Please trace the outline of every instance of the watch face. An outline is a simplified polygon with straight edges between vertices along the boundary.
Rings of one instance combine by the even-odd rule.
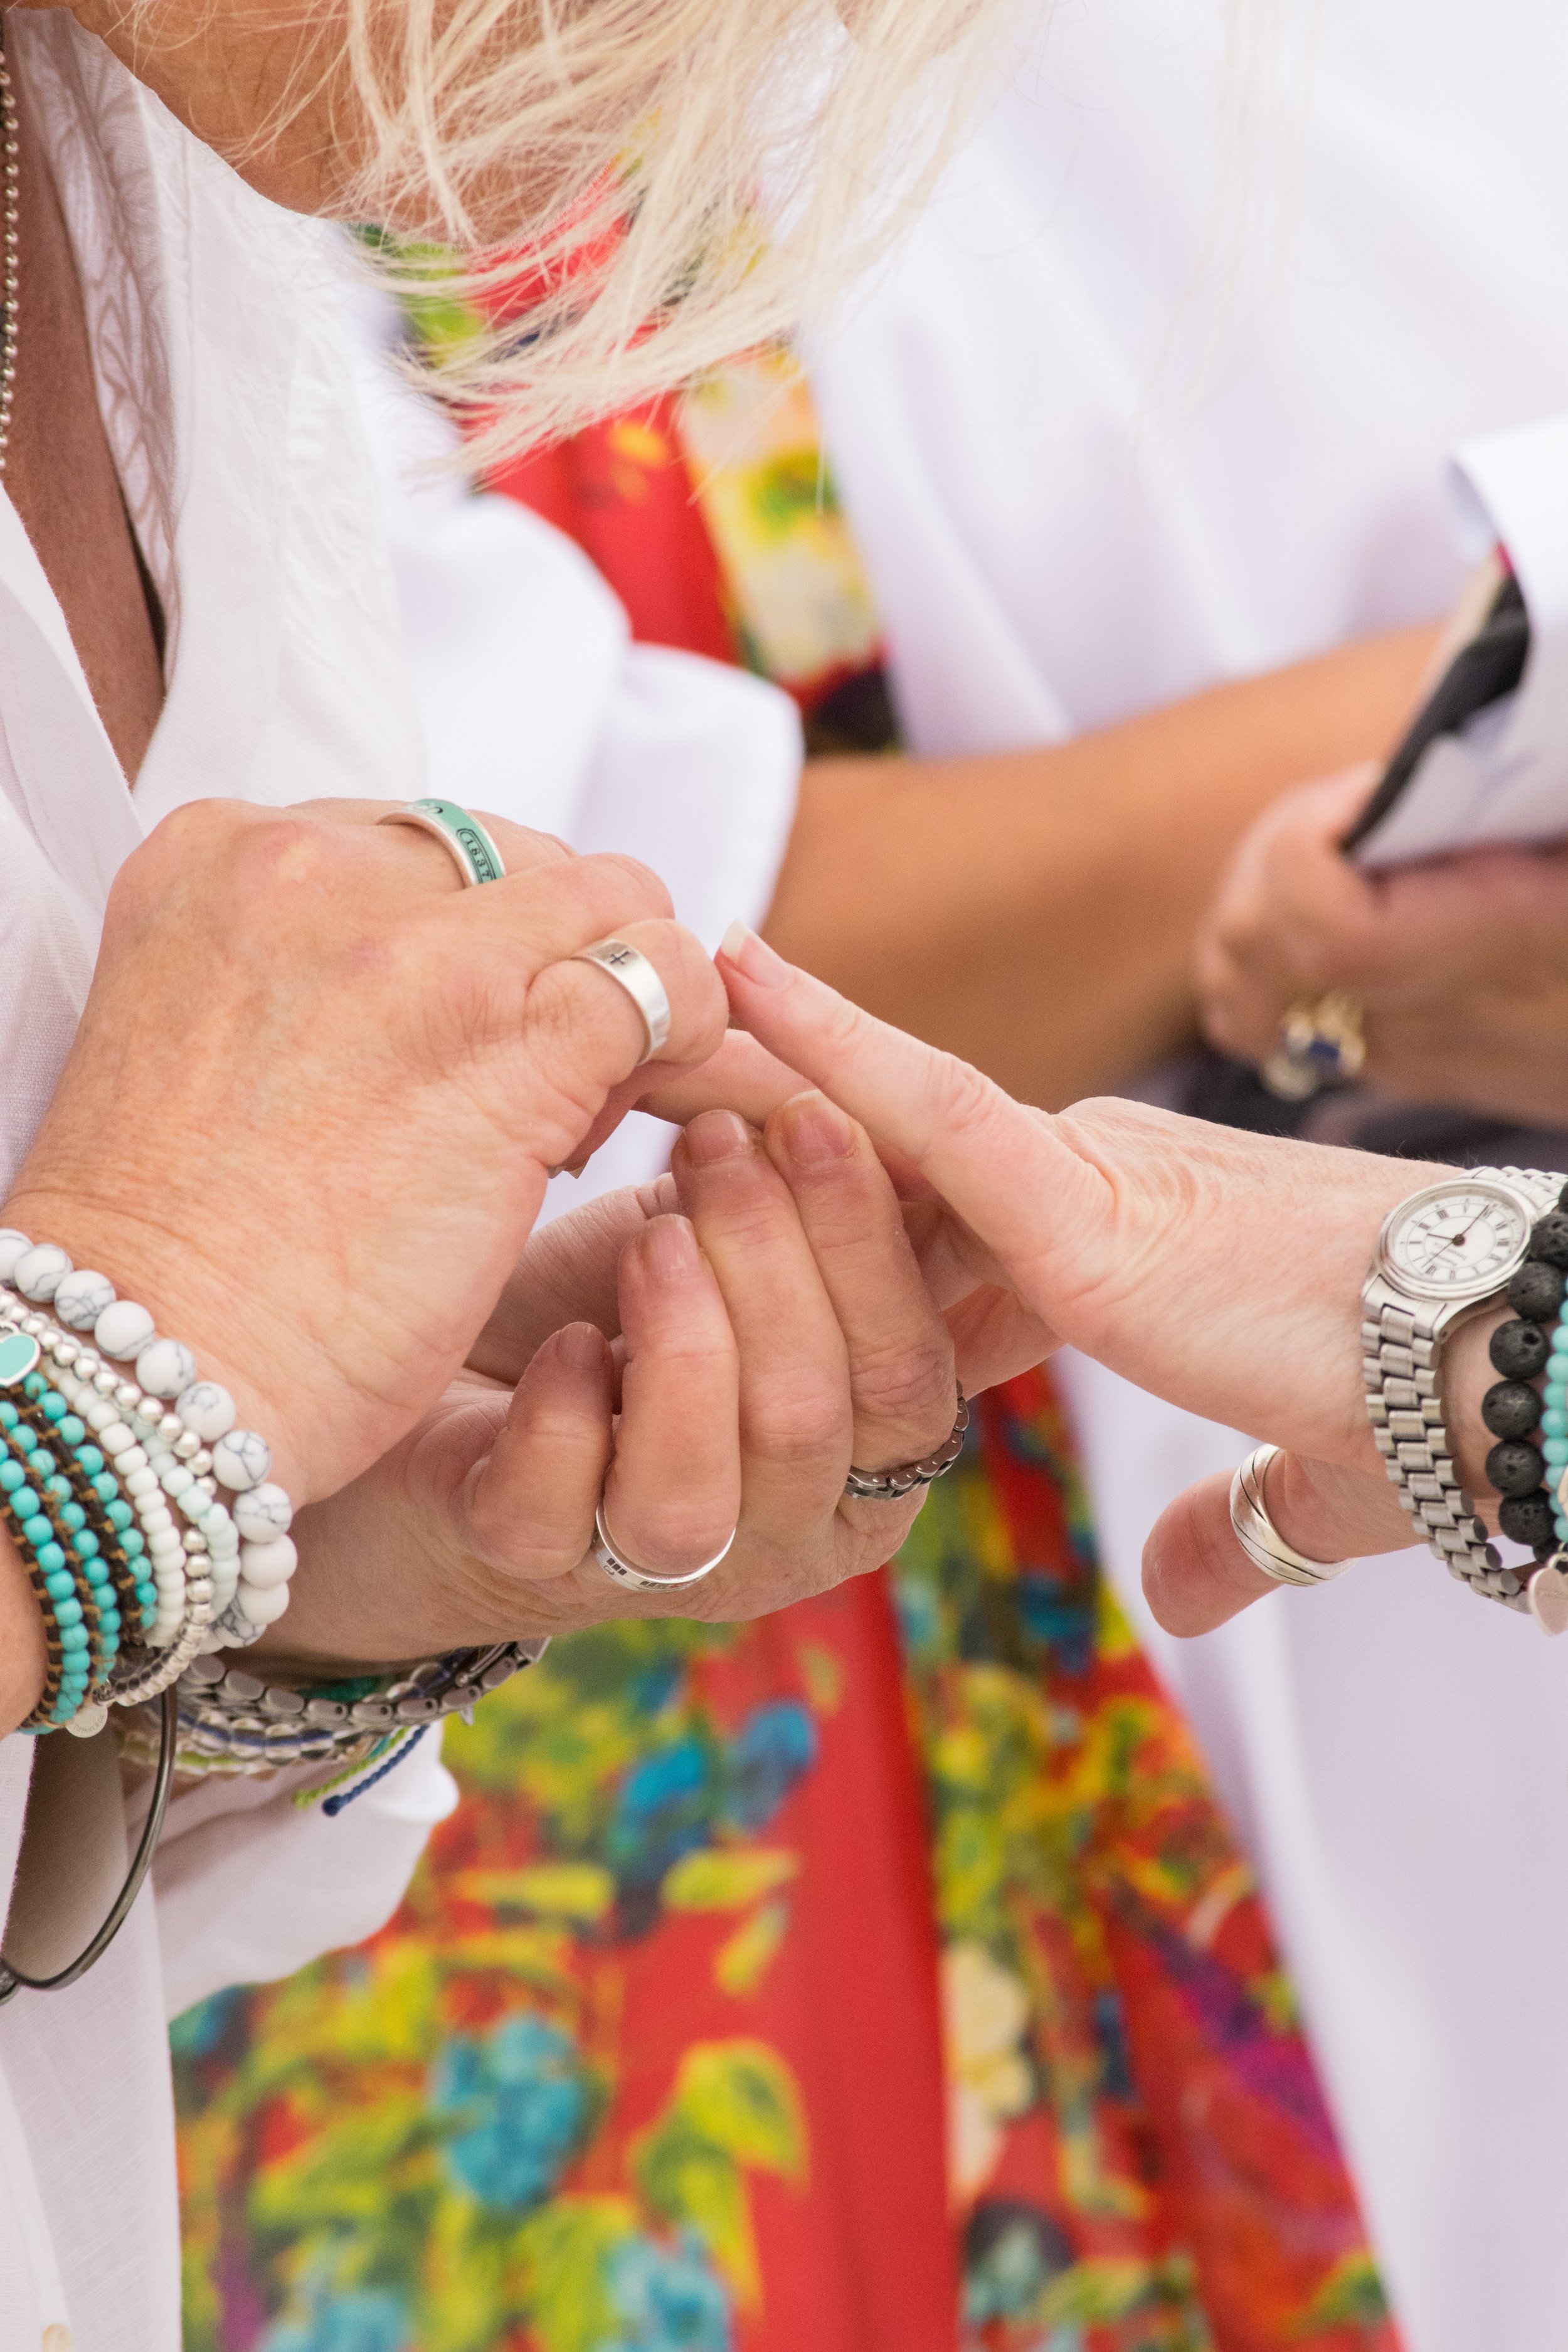
[[[1458,1181],[1414,1195],[1394,1212],[1384,1232],[1381,1254],[1385,1272],[1405,1290],[1422,1297],[1458,1299],[1501,1289],[1524,1256],[1531,1228],[1531,1213],[1523,1202],[1492,1184]]]

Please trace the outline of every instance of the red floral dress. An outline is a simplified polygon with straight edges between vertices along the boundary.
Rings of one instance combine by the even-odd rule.
[[[980,1402],[968,1447],[890,1570],[750,1627],[628,1622],[568,1639],[447,1738],[463,1802],[437,1834],[399,1916],[362,1951],[325,1960],[282,1987],[217,1997],[174,2028],[186,2231],[187,2352],[1395,2352],[1357,2206],[1261,1903],[1183,1725],[1140,1653],[1099,1570],[1070,1442],[1047,1374],[1037,1370]],[[500,480],[581,540],[626,600],[639,634],[763,667],[795,690],[819,743],[871,747],[889,731],[873,609],[821,463],[804,386],[769,354],[658,409],[601,426]]]

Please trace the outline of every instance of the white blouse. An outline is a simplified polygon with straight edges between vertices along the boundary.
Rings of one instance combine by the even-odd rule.
[[[1239,13],[1218,0],[1068,0],[994,109],[909,246],[821,356],[816,380],[836,468],[889,626],[898,697],[916,746],[933,753],[1064,739],[1215,682],[1301,658],[1356,635],[1442,614],[1462,574],[1445,506],[1445,454],[1458,440],[1568,409],[1568,14],[1543,0],[1293,0]],[[1199,1643],[1162,1636],[1137,1590],[1142,1543],[1163,1505],[1192,1480],[1237,1462],[1245,1443],[1069,1358],[1065,1369],[1108,1565],[1198,1733],[1274,1906],[1410,2352],[1560,2352],[1568,2336],[1559,2187],[1568,2168],[1568,2044],[1559,1986],[1568,1938],[1568,1647],[1466,1594],[1424,1553],[1379,1560],[1316,1594],[1282,1594]],[[1249,64],[1255,116],[1236,111]]]
[[[275,804],[351,793],[400,798],[427,787],[598,848],[642,854],[667,877],[681,916],[712,945],[731,918],[761,919],[792,822],[802,750],[795,707],[771,686],[671,650],[633,646],[621,606],[571,542],[504,499],[473,496],[431,467],[451,446],[435,414],[386,374],[386,314],[344,281],[340,238],[268,205],[196,142],[64,14],[11,19],[28,104],[43,121],[83,286],[102,411],[127,502],[168,621],[166,704],[132,798],[95,712],[58,605],[12,507],[0,499],[0,1177],[15,1171],[52,1091],[87,990],[108,888],[120,864],[158,818],[184,800],[223,793]],[[176,2192],[164,2019],[223,1983],[268,1979],[374,1930],[395,1906],[429,1827],[454,1795],[433,1741],[335,1822],[285,1801],[297,1777],[208,1788],[172,1806],[153,1883],[108,1957],[68,1993],[18,1996],[0,2012],[0,2352],[172,2352],[179,2339]],[[662,1164],[668,1130],[632,1119],[597,1157],[590,1181],[552,1187],[553,1210]],[[35,1742],[0,1742],[0,1891],[11,1886]]]
[[[66,15],[15,14],[6,28],[22,67],[21,100],[43,129],[82,278],[102,410],[128,504],[168,620],[167,703],[132,798],[95,711],[59,609],[12,505],[0,495],[0,1171],[8,1182],[54,1087],[89,982],[107,891],[120,863],[160,816],[185,800],[221,793],[276,803],[352,790],[402,796],[421,786],[419,723],[397,657],[395,601],[347,372],[331,322],[331,240],[253,195]],[[106,1958],[68,1992],[18,1995],[0,2011],[0,2352],[173,2352],[180,2338],[174,2132],[163,2016],[225,1981],[281,1975],[328,1946],[358,1940],[386,1917],[451,1787],[431,1743],[335,1822],[287,1804],[287,1781],[204,1789],[173,1806],[156,1881]],[[0,1743],[0,1905],[8,1899],[37,1743],[18,1737]]]

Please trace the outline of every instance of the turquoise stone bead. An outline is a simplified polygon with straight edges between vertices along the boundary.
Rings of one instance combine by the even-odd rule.
[[[68,1412],[58,1423],[58,1433],[64,1442],[73,1446],[79,1444],[87,1435],[86,1425],[77,1414]]]
[[[156,1585],[150,1580],[145,1580],[138,1583],[136,1588],[137,1599],[144,1612],[151,1612],[155,1614],[158,1598]]]
[[[48,1497],[68,1503],[72,1492],[69,1482],[61,1475],[58,1473],[45,1480],[44,1490]]]
[[[145,1550],[145,1539],[139,1529],[129,1528],[121,1535],[121,1548],[131,1559],[136,1559]]]
[[[23,1486],[26,1481],[26,1474],[21,1464],[11,1458],[0,1462],[0,1489],[10,1494]]]
[[[1549,1437],[1542,1443],[1542,1451],[1546,1461],[1554,1466],[1560,1468],[1568,1465],[1568,1438]]]
[[[1558,1405],[1548,1405],[1542,1412],[1540,1426],[1545,1435],[1556,1437],[1568,1436],[1568,1411]]]
[[[19,1418],[17,1409],[8,1402],[0,1402],[0,1427],[7,1430],[14,1429],[16,1425]]]
[[[90,1481],[92,1490],[105,1505],[113,1502],[119,1496],[120,1490],[118,1482],[111,1473],[104,1472],[92,1477]]]
[[[54,1530],[51,1523],[42,1512],[36,1512],[23,1519],[22,1531],[28,1543],[37,1550],[54,1539]]]
[[[56,1391],[51,1390],[45,1392],[41,1400],[41,1408],[44,1417],[52,1423],[58,1423],[64,1419],[68,1410],[66,1400]]]
[[[133,1509],[130,1504],[121,1499],[113,1499],[106,1503],[106,1516],[110,1525],[118,1530],[124,1530],[132,1526],[134,1517]]]
[[[37,1555],[40,1568],[47,1573],[67,1570],[67,1558],[64,1549],[55,1540],[38,1548]]]
[[[10,1498],[12,1507],[24,1522],[37,1515],[39,1509],[39,1498],[32,1487],[25,1483],[12,1490]]]
[[[61,1628],[79,1626],[83,1621],[83,1614],[80,1603],[74,1596],[69,1599],[58,1601],[56,1611],[57,1622]]]
[[[105,1458],[100,1449],[93,1444],[86,1444],[76,1448],[76,1458],[85,1470],[91,1474],[102,1471],[105,1465]]]
[[[100,1612],[99,1620],[100,1631],[118,1635],[121,1625],[121,1619],[117,1607],[106,1605]]]
[[[59,1634],[59,1639],[62,1649],[68,1651],[86,1651],[89,1645],[87,1633],[80,1622],[61,1624]]]
[[[40,1444],[36,1447],[29,1460],[29,1475],[37,1480],[41,1480],[58,1473],[59,1465],[55,1456]]]
[[[68,1501],[62,1507],[58,1516],[63,1524],[73,1532],[86,1527],[86,1512],[80,1505],[73,1501]]]
[[[110,1570],[101,1558],[89,1558],[81,1563],[81,1574],[89,1585],[96,1591],[110,1586],[111,1581]]]
[[[41,1442],[27,1424],[22,1423],[14,1433],[12,1442],[14,1447],[25,1459],[30,1457]]]
[[[26,1376],[23,1383],[24,1393],[30,1400],[36,1402],[45,1394],[47,1385],[47,1381],[42,1374],[36,1370]]]
[[[58,1571],[45,1574],[46,1589],[51,1599],[59,1601],[73,1601],[76,1590],[74,1580],[68,1572]]]
[[[71,1549],[78,1558],[85,1560],[96,1556],[100,1550],[100,1539],[94,1532],[85,1528],[72,1536]]]

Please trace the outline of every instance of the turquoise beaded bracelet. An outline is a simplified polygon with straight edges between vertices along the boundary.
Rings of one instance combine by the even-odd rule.
[[[1554,1526],[1560,1544],[1568,1546],[1568,1513],[1563,1505],[1563,1486],[1568,1475],[1568,1307],[1559,1314],[1552,1337],[1543,1381],[1541,1449],[1549,1472],[1549,1488]]]

